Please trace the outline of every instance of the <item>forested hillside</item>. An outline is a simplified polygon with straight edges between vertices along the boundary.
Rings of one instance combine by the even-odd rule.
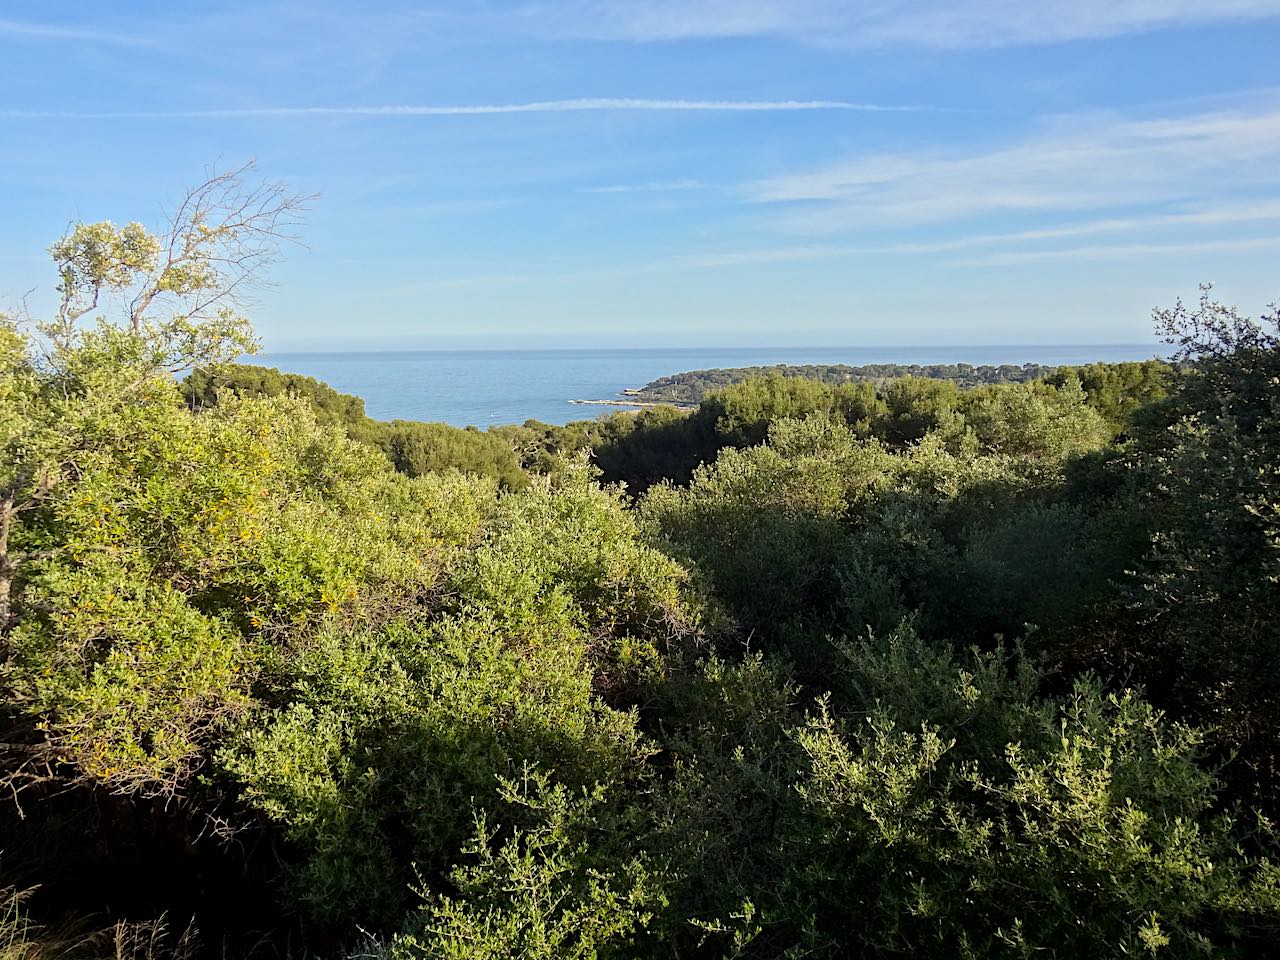
[[[861,382],[878,383],[907,376],[950,381],[962,388],[1009,383],[1024,383],[1053,374],[1056,368],[1037,364],[1010,365],[932,364],[897,364],[888,363],[856,366],[842,364],[802,365],[785,364],[690,371],[662,377],[627,393],[638,401],[697,404],[713,391],[748,380],[774,376],[816,380],[832,385]]]
[[[1272,823],[1280,811],[1280,469],[1280,315],[1249,320],[1211,297],[1156,313],[1176,365],[1092,365],[1017,384],[973,387],[917,377],[837,384],[773,375],[710,393],[692,413],[663,408],[560,428],[534,424],[483,433],[366,420],[361,404],[314,381],[229,364],[253,344],[224,245],[268,251],[292,198],[269,190],[246,222],[234,177],[156,235],[138,225],[79,224],[52,249],[62,300],[51,320],[7,316],[0,327],[0,665],[3,688],[0,951],[6,958],[171,957],[612,958],[1265,956],[1280,942],[1280,863]]]

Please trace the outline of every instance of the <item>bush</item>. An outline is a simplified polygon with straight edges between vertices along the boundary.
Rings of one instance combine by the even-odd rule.
[[[1280,571],[1280,392],[1280,314],[1273,309],[1259,324],[1212,300],[1207,287],[1194,310],[1179,306],[1158,315],[1189,368],[1166,399],[1138,419],[1130,448],[1111,468],[1137,477],[1141,508],[1150,518],[1151,537],[1145,562],[1138,566],[1137,602],[1154,627],[1147,659],[1150,669],[1172,687],[1170,704],[1220,728],[1223,744],[1241,750],[1254,776],[1262,776],[1267,792],[1280,780],[1280,755],[1275,747],[1280,730],[1280,707],[1273,692],[1280,682],[1280,596],[1276,586]]]
[[[374,425],[367,430],[398,471],[412,477],[449,470],[456,470],[496,478],[505,489],[521,489],[528,481],[514,449],[501,435],[470,429],[460,429],[441,423],[418,423],[398,420]]]
[[[664,902],[660,890],[652,883],[643,861],[616,846],[620,825],[604,806],[605,792],[599,787],[575,795],[561,786],[552,786],[546,776],[526,771],[519,780],[502,780],[500,796],[520,824],[501,831],[482,815],[476,817],[475,834],[464,855],[469,859],[454,870],[451,879],[457,895],[426,894],[425,903],[409,923],[415,932],[396,938],[386,955],[391,958],[452,958],[470,960],[518,956],[530,960],[584,960],[633,955],[630,947]]]
[[[794,735],[810,761],[799,788],[804,806],[791,839],[792,870],[785,883],[796,926],[808,921],[806,948],[835,956],[855,949],[877,955],[956,956],[1023,955],[1029,951],[1075,956],[1149,952],[1247,954],[1273,937],[1280,900],[1280,874],[1273,862],[1242,856],[1231,819],[1216,812],[1218,784],[1199,762],[1202,734],[1166,720],[1132,692],[1107,694],[1086,678],[1062,701],[1036,697],[1037,676],[1024,661],[1006,668],[1003,651],[957,659],[901,631],[883,640],[842,646],[849,672],[834,696]]]

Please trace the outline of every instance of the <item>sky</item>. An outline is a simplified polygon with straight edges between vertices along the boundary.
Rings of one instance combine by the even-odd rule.
[[[75,220],[162,223],[166,206],[208,172],[255,160],[262,175],[314,195],[302,235],[248,311],[268,351],[603,346],[804,346],[1129,343],[1153,341],[1151,308],[1195,297],[1200,282],[1254,315],[1280,295],[1280,0],[614,0],[400,3],[264,0],[205,3],[0,0],[0,309],[22,300],[46,310],[56,281],[45,249]]]

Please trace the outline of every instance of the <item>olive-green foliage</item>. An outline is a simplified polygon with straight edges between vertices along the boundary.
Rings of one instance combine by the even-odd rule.
[[[247,801],[284,829],[285,835],[307,853],[290,886],[315,915],[346,924],[385,925],[396,920],[409,892],[412,863],[426,870],[443,870],[465,841],[471,804],[483,807],[495,793],[497,776],[512,776],[523,762],[537,761],[555,768],[559,782],[577,785],[622,779],[641,755],[629,717],[605,707],[591,693],[592,674],[581,643],[553,635],[506,638],[493,622],[449,618],[423,627],[396,624],[377,636],[322,635],[296,654],[272,699],[280,704],[248,724],[221,757],[222,765],[244,783]]]
[[[1174,702],[1219,727],[1227,743],[1244,750],[1249,763],[1270,779],[1280,770],[1277,747],[1280,713],[1274,692],[1280,681],[1280,475],[1280,316],[1273,310],[1257,324],[1211,299],[1207,287],[1194,310],[1179,306],[1159,316],[1191,369],[1178,379],[1168,398],[1139,417],[1130,449],[1112,466],[1138,478],[1141,506],[1150,519],[1152,533],[1146,560],[1139,569],[1138,603],[1155,624],[1153,643],[1142,652],[1173,688]]]
[[[822,628],[839,592],[839,573],[848,541],[844,520],[855,505],[886,483],[891,456],[877,445],[859,445],[843,423],[817,417],[801,421],[781,421],[774,425],[773,442],[743,450],[725,449],[713,466],[699,468],[690,487],[660,486],[651,489],[643,502],[643,514],[674,549],[696,563],[710,579],[717,593],[749,629],[777,630],[791,624]]]
[[[887,383],[882,391],[884,409],[875,424],[875,433],[891,446],[900,447],[922,440],[926,434],[953,423],[956,418],[955,411],[960,395],[957,386],[952,382],[906,377]]]
[[[576,421],[559,427],[531,420],[520,426],[496,427],[492,431],[503,436],[520,452],[522,465],[534,473],[555,473],[563,459],[585,452],[590,453],[605,482],[623,483],[633,494],[665,479],[687,482],[692,469],[704,460],[714,458],[719,445],[710,419],[670,406],[661,406],[634,412],[618,412],[590,421]]]
[[[1030,661],[1010,651],[956,653],[905,628],[873,639],[836,641],[826,693],[813,700],[787,679],[786,670],[757,656],[732,666],[713,659],[662,703],[673,773],[654,799],[654,834],[643,847],[659,852],[670,903],[656,926],[680,956],[698,945],[735,956],[1121,956],[1148,951],[1172,955],[1247,955],[1267,945],[1280,929],[1280,873],[1273,862],[1244,856],[1236,847],[1236,823],[1218,811],[1218,785],[1199,759],[1202,734],[1164,719],[1132,691],[1108,695],[1086,678],[1060,699],[1038,694],[1044,678]]]
[[[525,466],[545,471],[550,465],[549,456],[590,450],[605,482],[622,483],[635,495],[664,480],[686,485],[699,465],[713,461],[721,449],[746,447],[764,441],[771,423],[778,419],[823,414],[842,418],[863,437],[883,408],[871,383],[857,382],[832,386],[814,380],[773,375],[745,380],[710,395],[693,411],[662,405],[635,413],[621,413],[555,428],[531,422],[520,428],[507,428],[507,436],[526,449]]]
[[[315,423],[307,406],[294,400],[230,400],[196,416],[183,407],[172,384],[157,382],[151,399],[115,416],[48,509],[47,521],[24,532],[55,551],[21,585],[22,618],[9,637],[7,676],[24,715],[40,725],[42,755],[55,756],[66,775],[120,790],[180,792],[202,767],[242,782],[245,799],[306,852],[292,889],[319,914],[349,921],[391,917],[407,886],[410,861],[443,863],[464,837],[469,802],[494,790],[494,776],[526,758],[547,762],[572,784],[616,780],[639,754],[629,718],[602,705],[597,692],[619,693],[660,668],[664,651],[695,632],[699,615],[681,595],[682,571],[642,542],[620,499],[592,485],[581,467],[516,496],[497,499],[493,484],[456,475],[399,476],[368,448]]]
[[[803,724],[810,699],[792,679],[786,660],[754,652],[744,656],[712,657],[685,670],[660,692],[654,711],[662,718],[660,739],[671,769],[653,794],[644,849],[655,852],[670,902],[657,927],[670,954],[720,956],[719,947],[732,957],[734,943],[753,940],[753,955],[780,956],[796,942],[797,931],[789,929],[781,912],[788,895],[780,884],[790,864],[782,837],[799,814],[798,778],[806,758],[791,733]],[[769,912],[769,932],[763,933],[757,922],[762,911]]]
[[[852,383],[830,386],[814,380],[787,378],[775,374],[765,378],[748,380],[711,395],[700,408],[699,415],[712,420],[722,444],[738,447],[753,445],[765,439],[770,424],[776,420],[820,414],[840,417],[856,431],[865,433],[872,420],[883,413],[883,404],[878,400],[874,386],[868,383]]]
[[[1277,337],[1212,302],[1164,315],[1190,369],[1088,367],[1046,382],[959,391],[949,380],[827,384],[778,376],[731,385],[688,414],[663,407],[558,429],[534,423],[485,434],[429,424],[373,424],[355,401],[314,382],[247,367],[217,371],[251,342],[234,314],[75,326],[80,305],[160,268],[146,231],[92,224],[56,248],[68,298],[41,343],[7,319],[0,326],[0,778],[25,804],[70,806],[30,821],[80,833],[111,893],[67,904],[71,914],[129,902],[115,929],[184,954],[191,942],[157,933],[172,876],[159,870],[140,899],[121,889],[133,841],[176,846],[207,917],[222,913],[209,863],[278,898],[277,946],[299,931],[299,953],[334,952],[369,930],[389,958],[903,957],[1259,956],[1280,937],[1280,882],[1270,825],[1235,802],[1274,806],[1277,579]],[[67,949],[10,890],[0,895],[0,949],[27,959]],[[175,296],[216,283],[195,264],[154,281]],[[1130,669],[1151,680],[1165,716],[1130,686]],[[1208,747],[1243,749],[1219,781]],[[55,853],[23,867],[61,881]]]
[[[506,813],[517,824],[491,822],[484,814],[476,817],[475,836],[465,851],[466,860],[450,875],[456,895],[426,893],[426,904],[408,921],[412,932],[396,939],[386,954],[390,958],[451,958],[455,960],[519,957],[531,960],[590,960],[618,956],[633,956],[634,937],[652,920],[654,910],[665,905],[665,898],[647,873],[643,860],[617,844],[619,836],[626,836],[624,820],[605,806],[605,791],[599,787],[573,794],[562,786],[552,786],[546,776],[525,770],[519,779],[503,779],[500,790]]]
[[[77,460],[77,476],[58,485],[44,522],[22,531],[50,554],[25,577],[19,597],[20,619],[9,637],[10,681],[25,714],[43,718],[48,747],[80,774],[124,788],[172,790],[203,757],[202,746],[242,711],[258,668],[262,645],[313,627],[332,614],[378,618],[429,589],[438,575],[440,548],[466,539],[480,512],[475,500],[493,493],[444,481],[419,481],[412,491],[376,454],[310,419],[308,407],[289,401],[237,401],[197,417],[184,410],[170,384],[148,404],[135,403],[110,422],[125,436],[96,436],[96,449]],[[447,503],[448,517],[432,520]]]
[[[859,439],[876,438],[893,450],[902,450],[932,434],[948,435],[955,442],[971,433],[982,450],[1053,460],[1094,449],[1124,430],[1134,410],[1161,395],[1172,369],[1157,361],[1138,364],[1099,364],[1078,370],[1067,368],[1051,380],[983,386],[962,393],[955,381],[908,376],[879,382],[859,381],[833,383],[778,373],[737,381],[708,394],[692,412],[664,406],[636,414],[618,414],[592,422],[573,423],[561,428],[527,426],[522,434],[528,449],[538,450],[525,465],[545,464],[545,451],[590,449],[607,482],[623,482],[636,494],[663,480],[687,485],[697,467],[713,461],[722,449],[748,447],[764,441],[773,422],[819,415],[842,419]]]
[[[700,468],[688,488],[666,485],[650,489],[641,510],[670,547],[696,565],[746,627],[774,640],[795,631],[889,629],[913,609],[924,608],[924,627],[973,637],[1020,630],[1024,622],[1066,622],[1088,603],[1130,555],[1106,559],[1098,544],[1114,518],[1102,508],[1064,502],[1056,487],[1068,456],[1101,444],[1106,434],[1089,408],[1049,405],[1029,393],[1011,403],[980,400],[987,422],[1012,405],[1011,422],[989,430],[977,442],[948,425],[898,454],[873,440],[863,442],[839,419],[776,420],[766,445],[723,451],[713,465]],[[1094,568],[1082,561],[1099,558]]]
[[[1115,363],[1096,363],[1075,367],[1061,367],[1043,379],[1044,384],[1060,389],[1077,382],[1087,395],[1089,405],[1106,419],[1119,427],[1127,425],[1138,410],[1165,397],[1169,389],[1176,381],[1175,368],[1162,360],[1150,360],[1141,362]]]
[[[629,712],[606,705],[605,693],[620,703],[663,674],[667,655],[697,639],[700,616],[678,565],[646,544],[619,495],[596,486],[581,463],[519,493],[501,496],[494,481],[450,472],[413,478],[396,473],[377,452],[316,421],[311,406],[298,399],[223,396],[214,408],[195,414],[137,336],[104,328],[65,350],[58,366],[38,367],[15,335],[2,386],[22,417],[6,419],[7,443],[46,443],[52,477],[35,508],[21,512],[9,546],[28,560],[13,585],[14,617],[5,626],[6,739],[23,743],[4,770],[10,786],[55,781],[120,794],[161,794],[184,803],[235,796],[239,810],[220,813],[275,832],[290,844],[288,891],[310,913],[348,931],[359,923],[393,923],[409,887],[412,863],[443,871],[466,839],[470,810],[496,798],[497,780],[527,762],[542,763],[563,784],[627,783],[641,771],[645,753]]]
[[[363,399],[342,393],[315,378],[293,373],[283,373],[277,369],[247,364],[236,363],[194,369],[181,383],[183,395],[194,411],[210,409],[218,405],[220,391],[227,390],[239,396],[294,397],[305,400],[314,408],[317,421],[324,424],[332,423],[348,428],[363,426],[366,419]]]
[[[510,443],[498,434],[480,431],[473,428],[460,429],[441,423],[423,423],[397,420],[385,423],[370,421],[364,429],[373,442],[384,451],[397,470],[410,476],[416,476],[453,469],[496,478],[506,489],[519,489],[529,482]]]
[[[593,486],[580,468],[497,501],[470,549],[448,564],[432,618],[399,622],[374,635],[328,631],[302,645],[278,666],[267,700],[276,705],[243,725],[235,747],[222,755],[222,763],[244,783],[249,801],[286,827],[286,834],[311,852],[296,887],[318,914],[354,921],[392,918],[408,890],[410,863],[442,869],[464,840],[472,802],[482,809],[499,776],[511,776],[527,761],[555,770],[558,782],[579,786],[627,781],[644,754],[630,715],[604,705],[601,692],[616,698],[662,669],[664,654],[696,635],[698,613],[682,595],[683,572],[673,562],[639,541],[637,528],[617,497]]]
[[[182,382],[183,395],[194,411],[214,409],[223,391],[241,397],[295,397],[311,405],[318,423],[338,425],[353,439],[381,449],[399,472],[415,477],[434,472],[456,470],[496,478],[506,488],[517,489],[529,482],[511,442],[497,433],[457,428],[441,423],[425,423],[398,420],[389,422],[374,421],[365,415],[363,399],[339,392],[314,378],[246,364],[225,364],[214,368],[198,367]]]
[[[1271,941],[1280,907],[1280,873],[1273,862],[1251,860],[1238,853],[1230,819],[1215,812],[1216,782],[1198,761],[1202,736],[1193,729],[1170,723],[1133,693],[1105,694],[1092,680],[1082,680],[1061,700],[1035,696],[1036,676],[1025,665],[1010,672],[1000,650],[958,658],[900,632],[881,640],[842,645],[849,673],[832,698],[794,735],[808,758],[808,769],[798,787],[803,803],[799,834],[788,839],[794,860],[785,903],[806,930],[806,947],[822,954],[985,956],[1096,956],[1168,951],[1170,955],[1242,955]]]
[[[1013,365],[927,364],[889,364],[850,366],[842,364],[820,365],[779,365],[694,371],[658,378],[634,393],[638,398],[649,402],[699,403],[713,392],[747,380],[777,376],[823,382],[832,385],[856,382],[878,383],[907,376],[952,381],[962,387],[1008,383],[1022,383],[1045,377],[1056,369],[1036,364]]]
[[[1143,551],[1146,529],[1139,511],[1124,497],[1084,502],[1066,493],[1033,497],[995,512],[967,529],[954,564],[956,583],[969,588],[959,605],[975,636],[1012,632],[1025,623],[1040,627],[1039,643],[1058,646],[1058,653],[1084,663],[1079,632],[1108,617],[1117,595],[1116,587]]]
[[[1088,403],[1088,397],[1077,381],[1069,380],[1050,394],[1028,385],[1012,385],[995,388],[981,388],[964,396],[962,408],[965,426],[974,434],[981,451],[1058,463],[1069,457],[1097,450],[1111,439],[1113,431],[1105,417]]]
[[[702,419],[693,420],[686,411],[669,406],[661,406],[630,414],[617,414],[597,421],[590,438],[593,459],[606,481],[624,482],[632,491],[641,491],[676,474],[683,476],[685,465],[699,462],[714,453],[709,453],[710,436]]]

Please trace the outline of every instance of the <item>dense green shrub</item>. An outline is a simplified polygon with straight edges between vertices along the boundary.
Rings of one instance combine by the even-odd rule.
[[[893,449],[903,449],[936,432],[959,439],[971,433],[982,450],[1054,460],[1092,450],[1124,431],[1137,408],[1162,396],[1173,371],[1160,361],[1129,364],[1098,364],[1083,368],[1064,368],[1052,378],[959,391],[956,381],[907,376],[880,381],[827,382],[773,372],[736,381],[708,393],[692,412],[663,406],[636,414],[621,414],[562,427],[525,428],[522,441],[535,452],[525,464],[546,466],[545,452],[591,450],[607,481],[625,483],[636,493],[664,480],[687,485],[697,467],[714,461],[720,450],[763,443],[773,422],[817,415],[842,419],[859,438],[875,437]]]
[[[1059,389],[1071,387],[1076,382],[1085,392],[1090,406],[1119,429],[1126,427],[1137,412],[1146,406],[1164,398],[1170,387],[1176,383],[1175,368],[1161,359],[1140,362],[1120,363],[1096,363],[1075,367],[1061,367],[1043,380],[1045,384]]]
[[[383,450],[397,470],[411,477],[453,469],[496,478],[506,489],[519,489],[529,482],[515,451],[507,441],[497,434],[470,429],[460,429],[441,423],[422,423],[398,420],[385,423],[371,422],[366,433],[376,445]]]
[[[1058,956],[1253,955],[1280,933],[1280,873],[1273,860],[1242,854],[1237,845],[1243,823],[1220,811],[1220,785],[1201,760],[1202,733],[1164,718],[1132,691],[1105,693],[1093,679],[1081,679],[1061,698],[1041,695],[1045,677],[1023,654],[1006,648],[958,653],[904,628],[876,638],[836,641],[829,690],[815,699],[788,680],[785,667],[754,657],[732,666],[714,659],[670,691],[661,706],[672,772],[654,799],[653,836],[632,846],[656,853],[652,875],[665,879],[668,905],[653,922],[654,935],[677,953],[714,949],[738,956],[1021,956],[1030,951]],[[1265,824],[1258,836],[1275,849]]]
[[[472,960],[518,956],[532,960],[580,960],[633,955],[634,940],[666,902],[659,885],[650,878],[642,857],[634,856],[616,841],[626,834],[625,818],[607,809],[602,787],[573,793],[561,786],[552,786],[546,776],[525,770],[519,779],[503,779],[500,794],[509,817],[514,813],[517,824],[501,829],[482,814],[476,818],[474,837],[465,852],[466,860],[451,874],[455,895],[426,893],[424,906],[408,922],[412,932],[397,938],[386,953],[389,958],[450,958]]]
[[[699,566],[721,598],[748,629],[773,631],[788,625],[821,629],[838,590],[838,569],[849,540],[844,522],[854,503],[887,483],[888,454],[874,445],[859,445],[842,422],[816,418],[775,423],[772,443],[743,450],[724,450],[713,466],[700,467],[690,487],[661,486],[651,489],[643,502],[643,514],[672,548]]]
[[[1257,324],[1212,299],[1207,287],[1192,311],[1181,305],[1157,315],[1191,369],[1178,379],[1167,399],[1147,409],[1137,421],[1131,446],[1112,468],[1137,475],[1140,505],[1150,518],[1151,536],[1145,561],[1139,566],[1137,603],[1151,622],[1151,643],[1143,652],[1153,670],[1173,687],[1171,703],[1218,727],[1226,744],[1244,751],[1246,762],[1269,784],[1280,783],[1280,707],[1274,693],[1280,680],[1280,412],[1280,315],[1274,309]]]
[[[1103,415],[1087,404],[1085,392],[1073,380],[1049,394],[1026,385],[1014,385],[997,388],[983,388],[966,395],[962,407],[965,425],[973,432],[981,451],[1055,462],[1101,448],[1111,437],[1112,429]]]
[[[1081,559],[1096,555],[1101,523],[1086,507],[1059,502],[1054,488],[1068,456],[1086,444],[1072,429],[1064,429],[1060,441],[1030,447],[1016,426],[1006,437],[1012,456],[995,445],[980,453],[969,438],[946,427],[897,455],[874,441],[862,441],[839,419],[776,420],[767,445],[724,451],[712,466],[700,468],[688,488],[665,485],[649,490],[641,511],[673,550],[696,566],[747,628],[775,638],[783,631],[888,629],[913,609],[925,608],[925,626],[967,636],[1015,631],[1048,615],[1064,622],[1087,603],[1128,554],[1086,574]],[[1096,446],[1101,434],[1093,433],[1086,442]]]
[[[821,954],[988,956],[1045,952],[1065,956],[1129,955],[1166,949],[1173,955],[1242,955],[1272,942],[1280,902],[1280,872],[1272,861],[1254,861],[1238,853],[1230,819],[1216,813],[1216,781],[1198,762],[1202,737],[1196,730],[1168,722],[1133,693],[1107,694],[1085,679],[1060,701],[1036,698],[1034,673],[1004,667],[1000,652],[957,659],[901,633],[881,641],[846,646],[851,713],[836,698],[795,734],[810,762],[799,788],[804,803],[787,906],[808,924],[807,947]]]
[[[348,429],[362,427],[366,420],[364,401],[359,397],[341,393],[315,378],[250,364],[236,363],[209,367],[196,367],[181,383],[183,395],[191,409],[198,411],[215,408],[219,402],[219,395],[223,390],[242,397],[292,397],[307,401],[315,411],[318,423],[333,423]]]
[[[292,397],[309,404],[318,423],[340,426],[350,438],[382,450],[397,470],[415,478],[428,473],[455,470],[496,478],[506,488],[517,489],[529,482],[511,442],[498,433],[456,428],[443,423],[426,423],[399,420],[388,422],[375,421],[365,416],[363,399],[339,392],[314,378],[247,364],[227,364],[195,368],[181,383],[183,395],[191,409],[198,412],[216,408],[224,395],[240,397]]]

